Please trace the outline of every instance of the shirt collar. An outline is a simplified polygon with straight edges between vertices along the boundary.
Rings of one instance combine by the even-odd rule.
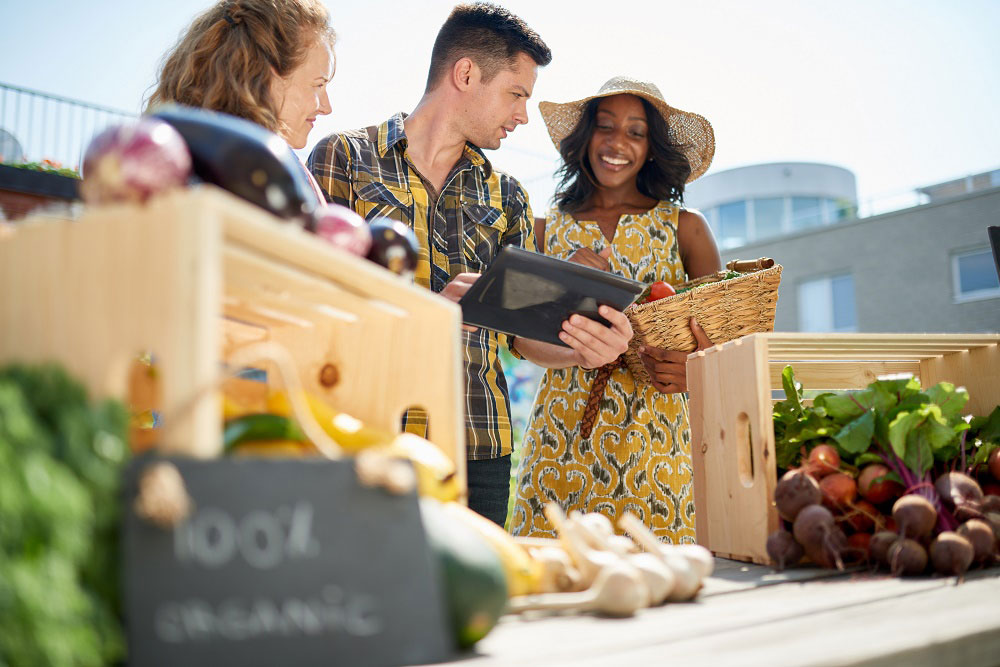
[[[398,112],[380,125],[378,129],[378,152],[380,157],[385,157],[387,153],[397,145],[401,144],[404,150],[407,142],[404,123],[407,114]],[[474,168],[482,169],[484,178],[488,179],[492,174],[493,170],[491,162],[487,159],[482,149],[466,141],[464,154]]]

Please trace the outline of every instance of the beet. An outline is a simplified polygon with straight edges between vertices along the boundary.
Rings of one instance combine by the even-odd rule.
[[[823,498],[823,504],[832,509],[847,509],[852,505],[857,493],[857,484],[851,476],[844,473],[834,473],[826,476],[820,481],[819,485]]]
[[[780,529],[769,536],[766,543],[766,550],[776,569],[780,571],[787,567],[795,565],[802,559],[804,552],[802,547],[787,530]]]
[[[921,496],[910,494],[901,497],[893,504],[892,515],[903,536],[917,539],[929,536],[937,521],[937,512],[929,500]]]
[[[829,510],[821,505],[808,505],[799,512],[793,525],[794,538],[802,545],[805,552],[811,559],[823,567],[836,567],[840,570],[843,566],[840,557],[846,546],[846,538],[841,530],[835,526],[833,515]]]
[[[793,533],[796,540],[805,547],[822,543],[827,534],[835,527],[832,513],[826,508],[820,505],[809,505],[800,511],[793,524]]]
[[[810,452],[806,461],[805,466],[810,475],[818,479],[822,478],[838,471],[841,461],[839,454],[834,446],[827,444],[821,444],[814,447]]]
[[[945,575],[960,575],[967,571],[974,558],[974,549],[969,540],[953,531],[943,531],[932,542],[929,550],[930,556],[934,569],[938,572]]]
[[[885,566],[889,565],[888,554],[889,547],[901,538],[896,533],[887,531],[879,531],[874,534],[869,542],[869,556],[871,561],[875,564]]]
[[[988,468],[990,472],[996,480],[1000,480],[1000,449],[995,449],[988,458]]]
[[[968,540],[971,544],[974,552],[974,561],[978,563],[984,563],[992,560],[996,552],[997,539],[990,524],[985,521],[977,519],[971,519],[958,527],[957,533]]]
[[[928,561],[927,551],[915,540],[905,538],[898,540],[889,546],[887,556],[890,570],[894,576],[918,575],[923,573],[926,569]]]
[[[996,513],[1000,513],[1000,496],[996,495],[985,495],[981,507],[983,513],[993,512]]]
[[[869,502],[865,500],[858,500],[853,505],[838,521],[842,525],[849,526],[854,532],[863,533],[870,533],[873,529],[875,525],[875,521],[881,517],[876,508]]]
[[[807,557],[821,567],[829,569],[845,569],[842,557],[848,548],[848,543],[843,531],[835,527],[829,531],[822,544],[804,547]]]
[[[870,544],[873,537],[872,533],[858,532],[851,535],[847,538],[847,546],[849,550],[858,556],[858,560],[866,561],[870,559]]]
[[[1000,513],[996,512],[985,512],[983,519],[991,528],[997,541],[1000,542]]]
[[[862,469],[858,477],[858,491],[862,497],[877,505],[890,501],[901,496],[904,490],[903,486],[897,482],[886,477],[891,471],[887,466],[875,463],[869,465]]]
[[[941,499],[944,506],[950,510],[963,505],[970,504],[977,508],[983,499],[983,493],[978,483],[974,479],[962,473],[953,471],[945,473],[938,477],[934,486]]]
[[[822,500],[822,494],[817,483],[812,477],[802,470],[791,470],[783,476],[776,486],[775,491],[775,502],[779,515],[787,521],[793,522],[803,508],[810,505],[819,504]]]

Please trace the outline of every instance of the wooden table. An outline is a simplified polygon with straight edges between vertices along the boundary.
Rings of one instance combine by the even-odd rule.
[[[1000,665],[1000,567],[970,572],[959,586],[955,578],[927,577],[902,579],[863,571],[845,572],[799,568],[777,574],[769,567],[716,558],[716,569],[695,602],[674,604],[642,611],[632,619],[613,619],[591,616],[509,615],[460,662],[476,667],[499,665],[591,666],[622,665],[733,665],[802,666],[809,665],[991,666]]]

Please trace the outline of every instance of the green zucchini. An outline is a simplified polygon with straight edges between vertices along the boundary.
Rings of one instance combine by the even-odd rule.
[[[246,415],[229,420],[225,424],[223,435],[224,449],[228,452],[240,444],[247,442],[267,440],[288,440],[300,442],[304,442],[308,440],[295,421],[284,416],[268,413],[257,413]]]

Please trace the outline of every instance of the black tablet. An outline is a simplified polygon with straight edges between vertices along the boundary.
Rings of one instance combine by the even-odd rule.
[[[464,323],[509,334],[565,346],[558,336],[562,324],[570,315],[577,313],[610,326],[609,322],[598,315],[598,305],[607,305],[621,311],[633,302],[645,287],[643,283],[600,270],[511,246],[504,246],[490,267],[473,285],[460,301]]]

